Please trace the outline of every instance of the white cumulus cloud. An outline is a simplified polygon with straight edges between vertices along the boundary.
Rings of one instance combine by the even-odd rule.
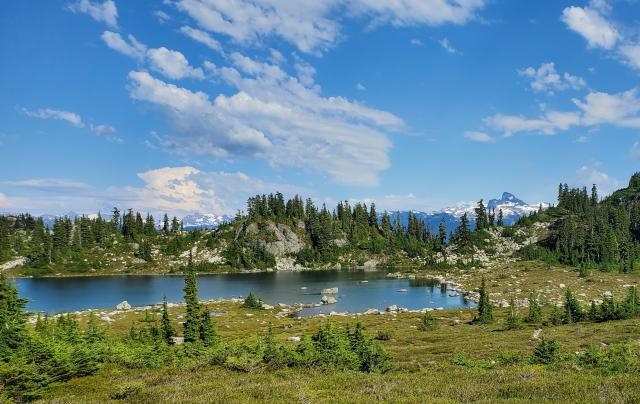
[[[538,68],[532,67],[528,67],[524,69],[518,70],[518,74],[531,79],[530,85],[533,90],[537,92],[546,92],[551,94],[555,91],[562,91],[570,88],[577,90],[586,86],[585,80],[579,77],[570,74],[566,72],[562,75],[557,72],[553,62],[544,63]]]
[[[132,34],[128,35],[128,40],[126,40],[118,33],[109,31],[105,31],[101,37],[106,44],[111,48],[127,56],[140,60],[144,59],[147,50],[146,46],[136,40],[136,39]]]
[[[313,68],[301,62],[297,62],[297,76],[290,75],[276,65],[257,61],[238,53],[230,54],[231,65],[219,67],[210,62],[204,63],[209,73],[237,90],[232,96],[220,94],[212,100],[204,92],[194,92],[162,81],[145,72],[133,72],[129,73],[131,97],[157,105],[168,114],[175,129],[172,135],[161,139],[164,146],[179,153],[219,156],[249,155],[264,158],[274,167],[293,166],[327,174],[336,181],[347,184],[377,185],[378,173],[389,166],[388,151],[391,145],[385,134],[404,128],[403,120],[390,113],[364,106],[341,97],[322,97],[320,88],[313,80]]]
[[[582,7],[573,6],[563,9],[562,21],[572,30],[584,37],[587,41],[589,46],[594,48],[613,49],[618,41],[621,37],[616,28],[608,21],[603,17],[598,9],[590,7]]]
[[[189,63],[184,55],[178,51],[170,50],[164,47],[161,47],[156,49],[150,49],[147,54],[151,68],[159,72],[170,79],[180,79],[189,77],[202,79],[204,78],[204,74],[201,68],[194,68],[189,65]]]
[[[485,6],[486,0],[402,0],[390,2],[375,0],[334,0],[312,1],[260,0],[179,0],[176,4],[179,9],[193,18],[202,29],[227,36],[239,43],[245,44],[258,42],[265,38],[273,36],[281,38],[297,47],[301,52],[318,54],[335,45],[341,39],[341,29],[335,16],[339,14],[348,17],[362,17],[369,20],[371,26],[390,24],[394,26],[415,26],[419,25],[438,26],[444,24],[463,24],[475,18],[477,12]]]

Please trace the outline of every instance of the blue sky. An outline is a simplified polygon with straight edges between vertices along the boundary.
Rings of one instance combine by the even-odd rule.
[[[0,211],[29,211],[37,213],[93,212],[115,206],[182,215],[193,212],[231,213],[242,207],[248,195],[279,190],[289,195],[299,193],[333,205],[338,199],[375,200],[380,209],[432,210],[459,202],[499,196],[509,190],[528,202],[553,201],[560,180],[575,185],[598,184],[604,194],[624,185],[640,163],[640,1],[578,1],[436,0],[385,2],[371,0],[288,1],[284,0],[48,1],[2,1],[0,13]]]

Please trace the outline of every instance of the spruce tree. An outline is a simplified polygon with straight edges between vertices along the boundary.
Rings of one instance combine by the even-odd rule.
[[[164,234],[168,234],[169,232],[169,219],[167,214],[165,212],[163,219],[163,225],[162,230]]]
[[[476,219],[476,229],[478,230],[482,230],[488,227],[488,221],[486,209],[482,199],[478,202],[478,204],[476,208],[475,207]]]
[[[565,323],[570,323],[582,321],[584,318],[584,312],[580,304],[576,298],[575,298],[571,289],[567,289],[565,296],[565,300],[564,309],[565,309],[564,318]]]
[[[168,344],[173,344],[173,338],[175,335],[175,331],[171,323],[168,310],[168,304],[166,296],[164,296],[163,301],[162,313],[161,324],[161,335],[164,341]]]
[[[446,228],[443,220],[439,225],[438,234],[438,238],[439,246],[442,247],[446,244],[447,235],[446,232]]]
[[[497,226],[504,226],[504,216],[503,211],[504,210],[500,209],[499,210],[497,221]]]
[[[479,292],[478,313],[473,322],[484,324],[492,323],[494,319],[492,313],[492,305],[490,301],[485,279],[483,277],[481,284]]]
[[[542,320],[542,309],[533,293],[530,293],[529,298],[529,309],[528,314],[525,319],[525,322],[530,323],[536,323]]]
[[[27,318],[25,310],[27,301],[19,297],[17,289],[7,280],[3,274],[0,274],[0,360],[7,360],[13,351],[19,348],[28,338],[26,323]]]
[[[194,342],[200,339],[201,321],[201,309],[198,296],[197,282],[192,260],[192,257],[190,253],[188,264],[184,274],[184,279],[185,285],[183,290],[184,292],[184,298],[186,305],[186,310],[185,321],[183,325],[184,329],[184,338],[185,342]]]
[[[203,342],[205,346],[210,347],[214,346],[217,342],[217,334],[215,329],[215,325],[212,320],[209,312],[203,307],[201,315],[202,317],[200,329],[200,338]]]
[[[511,330],[520,329],[522,326],[520,322],[520,319],[518,315],[515,299],[512,296],[509,303],[509,308],[506,323],[506,329]]]

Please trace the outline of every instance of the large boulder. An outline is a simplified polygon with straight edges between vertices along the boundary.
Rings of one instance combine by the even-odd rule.
[[[118,304],[116,307],[117,310],[127,310],[131,309],[131,305],[125,300]]]
[[[333,304],[337,303],[337,301],[334,297],[330,296],[322,296],[321,300],[322,304],[326,305]]]
[[[173,345],[182,345],[184,342],[184,337],[173,336],[175,337],[171,337]]]
[[[246,229],[246,236],[250,238],[258,238],[258,243],[268,252],[276,256],[280,256],[288,254],[294,254],[298,252],[304,247],[304,243],[292,229],[288,225],[269,223],[265,227],[261,228],[255,223],[251,223]],[[267,239],[259,239],[263,234],[268,234]]]

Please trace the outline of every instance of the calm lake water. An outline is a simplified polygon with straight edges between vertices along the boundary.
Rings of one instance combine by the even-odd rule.
[[[470,306],[462,296],[453,296],[455,292],[450,291],[436,283],[403,279],[387,279],[384,272],[336,271],[279,272],[263,273],[204,275],[198,277],[199,295],[201,299],[244,297],[251,291],[269,304],[320,303],[322,288],[339,287],[336,304],[305,309],[300,315],[309,315],[333,312],[361,312],[371,308],[383,310],[393,304],[410,309],[445,307],[450,308]],[[17,279],[16,284],[21,296],[29,300],[28,310],[52,313],[69,312],[87,309],[110,309],[125,299],[133,306],[141,306],[159,303],[165,294],[170,302],[182,302],[183,276],[145,276],[129,275],[119,276],[45,278],[33,278]]]

